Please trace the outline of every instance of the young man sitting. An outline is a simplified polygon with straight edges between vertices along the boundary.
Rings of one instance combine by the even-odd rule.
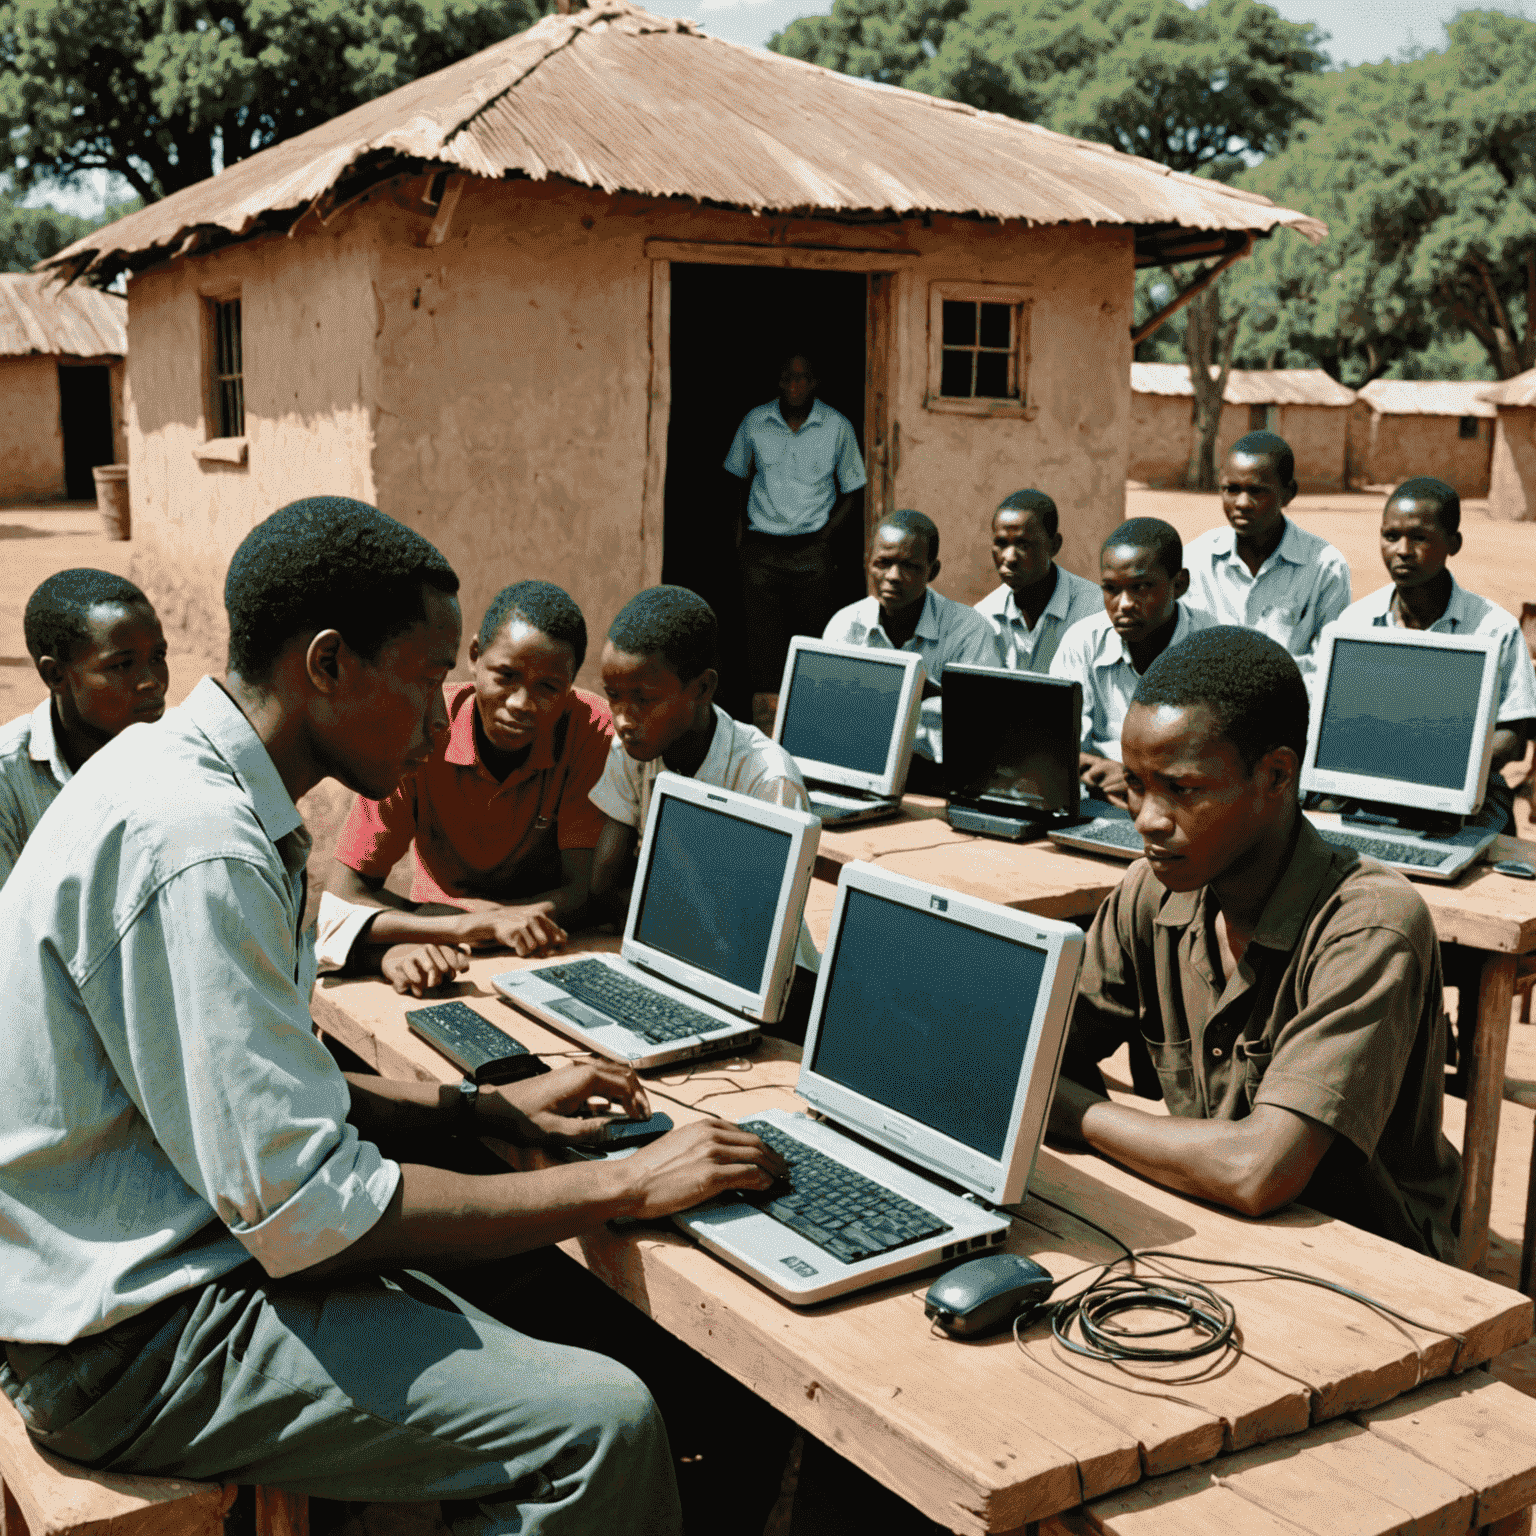
[[[1221,474],[1222,507],[1229,526],[1208,531],[1187,545],[1184,559],[1190,573],[1190,601],[1220,623],[1249,627],[1269,635],[1295,656],[1305,675],[1312,666],[1317,639],[1323,627],[1341,614],[1351,601],[1350,571],[1339,550],[1286,518],[1284,509],[1296,495],[1293,452],[1284,439],[1270,432],[1252,432],[1239,439],[1228,453]]]
[[[1517,619],[1503,608],[1461,587],[1446,564],[1462,547],[1460,496],[1449,484],[1431,477],[1414,477],[1394,490],[1384,506],[1380,535],[1381,555],[1392,582],[1348,608],[1339,621],[1345,627],[1393,626],[1439,633],[1493,636],[1499,640],[1501,684],[1487,799],[1504,811],[1508,833],[1514,833],[1513,794],[1498,768],[1524,757],[1527,741],[1536,731],[1536,674]]]
[[[224,589],[231,637],[224,681],[208,678],[154,731],[131,731],[81,771],[71,816],[45,818],[0,894],[6,1022],[0,1042],[0,1324],[0,1383],[39,1445],[94,1468],[163,1477],[268,1485],[345,1500],[443,1501],[443,1520],[459,1536],[622,1530],[676,1536],[681,1524],[667,1439],[650,1397],[632,1374],[601,1356],[532,1338],[492,1320],[409,1268],[497,1261],[597,1228],[615,1215],[662,1216],[733,1187],[763,1189],[785,1167],[752,1136],[716,1120],[681,1128],[625,1160],[475,1176],[439,1165],[453,1133],[488,1134],[529,1146],[600,1136],[602,1121],[576,1118],[593,1096],[645,1115],[647,1099],[628,1068],[586,1060],[520,1084],[479,1090],[342,1074],[315,1034],[309,1010],[315,951],[301,924],[308,839],[295,802],[328,774],[370,799],[387,799],[403,772],[423,767],[446,720],[443,686],[459,652],[458,577],[425,539],[362,503],[324,496],[292,504],[256,526],[235,553]],[[403,1164],[380,1152],[379,1136],[413,1149]]]
[[[468,649],[474,681],[450,685],[445,694],[449,727],[425,764],[410,772],[384,801],[358,799],[337,844],[334,892],[321,904],[322,964],[342,962],[365,929],[368,950],[405,943],[431,943],[431,951],[385,953],[382,968],[398,989],[419,990],[440,980],[444,958],[456,969],[467,962],[458,945],[502,945],[521,955],[543,954],[566,938],[561,923],[585,906],[593,855],[604,820],[588,798],[605,765],[612,737],[611,716],[603,701],[572,686],[588,647],[581,610],[563,589],[543,581],[524,581],[503,589],[489,606]],[[385,877],[414,845],[415,873],[408,904],[384,888]]]
[[[1395,871],[1328,846],[1298,811],[1298,773],[1307,735],[1308,699],[1299,668],[1281,646],[1249,629],[1209,628],[1162,653],[1142,679],[1121,736],[1130,804],[1148,852],[1099,910],[1090,932],[1051,1125],[1055,1135],[1086,1144],[1154,1182],[1256,1217],[1296,1200],[1447,1262],[1453,1258],[1461,1181],[1460,1158],[1440,1131],[1446,1049],[1439,950],[1430,915],[1417,891]],[[1169,1114],[1154,1115],[1107,1099],[1097,1065],[1125,1043],[1150,1052]]]
[[[1000,665],[1012,670],[1047,673],[1065,631],[1081,619],[1096,615],[1102,607],[1102,596],[1096,584],[1061,568],[1054,561],[1062,546],[1056,504],[1046,493],[1030,488],[1013,493],[1000,504],[992,517],[991,557],[1003,584],[973,606],[995,629]]]
[[[124,578],[92,568],[73,568],[50,576],[31,594],[22,619],[26,645],[48,694],[36,708],[0,729],[0,884],[4,884],[40,818],[83,763],[132,723],[157,721],[163,715],[168,684],[167,648],[158,617],[142,590]]]
[[[1050,668],[1050,675],[1078,682],[1082,687],[1083,713],[1080,766],[1084,783],[1095,794],[1124,803],[1124,778],[1120,764],[1122,723],[1144,672],[1167,648],[1215,621],[1183,600],[1189,585],[1179,534],[1170,524],[1151,517],[1126,521],[1105,540],[1100,556],[1102,611],[1073,625],[1064,637]]]
[[[887,515],[873,531],[865,565],[871,596],[840,610],[827,625],[822,638],[851,645],[913,651],[922,657],[926,680],[908,785],[919,792],[942,791],[941,776],[932,765],[942,763],[942,712],[940,696],[943,669],[948,663],[997,666],[997,646],[990,622],[973,609],[933,592],[931,585],[940,572],[938,528],[924,513],[900,509]]]

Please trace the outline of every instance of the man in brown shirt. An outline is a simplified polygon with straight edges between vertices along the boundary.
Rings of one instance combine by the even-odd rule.
[[[1221,625],[1192,635],[1157,659],[1141,680],[1121,737],[1130,804],[1148,851],[1098,913],[1088,938],[1078,998],[1051,1123],[1053,1135],[1082,1142],[1158,1183],[1257,1217],[1296,1200],[1441,1259],[1451,1260],[1459,1221],[1461,1161],[1440,1130],[1446,1045],[1438,945],[1423,898],[1397,872],[1326,844],[1298,811],[1298,773],[1306,739],[1307,695],[1295,662],[1278,644],[1254,631]],[[1139,1037],[1151,1058],[1170,1114],[1158,1116],[1107,1099],[1096,1063]]]

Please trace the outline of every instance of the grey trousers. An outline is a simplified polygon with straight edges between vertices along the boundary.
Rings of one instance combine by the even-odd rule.
[[[818,535],[780,538],[748,530],[739,551],[746,642],[754,692],[776,692],[779,688],[791,638],[800,634],[820,637],[835,608],[833,549]]]
[[[443,1516],[456,1536],[629,1532],[673,1536],[682,1525],[667,1435],[648,1391],[631,1372],[604,1356],[523,1336],[415,1272],[326,1284],[267,1280],[254,1264],[71,1346],[7,1344],[0,1360],[0,1382],[39,1445],[97,1469],[269,1486],[343,1501],[446,1501]]]

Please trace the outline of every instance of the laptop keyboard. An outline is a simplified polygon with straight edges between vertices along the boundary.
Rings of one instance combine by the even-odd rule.
[[[539,969],[538,975],[655,1045],[721,1030],[725,1025],[717,1018],[650,989],[600,961],[590,959]]]
[[[1088,825],[1067,829],[1077,836],[1090,838],[1094,841],[1140,852],[1144,847],[1144,840],[1132,821],[1107,818]]]
[[[1324,840],[1332,846],[1354,851],[1385,863],[1424,868],[1437,868],[1446,862],[1448,855],[1456,850],[1404,841],[1391,841],[1329,828],[1319,829]]]
[[[790,1164],[792,1189],[782,1194],[746,1192],[743,1197],[817,1247],[848,1265],[952,1229],[948,1224],[921,1207],[809,1146],[767,1121],[740,1121],[740,1127],[756,1135]]]

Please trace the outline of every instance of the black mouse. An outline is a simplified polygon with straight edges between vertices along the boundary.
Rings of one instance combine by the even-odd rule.
[[[1047,1300],[1056,1284],[1049,1272],[1033,1261],[1013,1254],[993,1254],[974,1259],[946,1272],[933,1282],[925,1297],[925,1314],[949,1334],[968,1338],[986,1334],[1011,1323],[1020,1313]]]

